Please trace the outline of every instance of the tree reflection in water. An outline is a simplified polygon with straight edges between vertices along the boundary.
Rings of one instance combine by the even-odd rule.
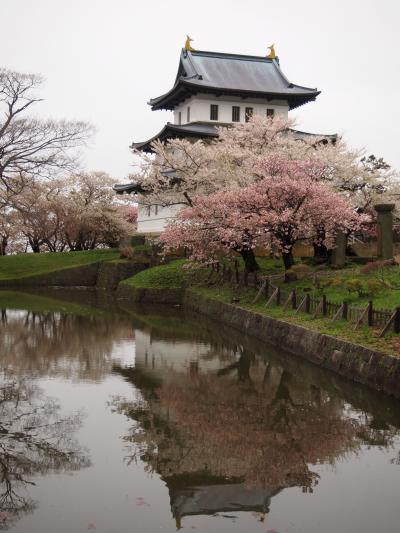
[[[172,511],[179,527],[182,516],[186,514],[207,514],[235,509],[268,512],[270,498],[284,488],[298,486],[305,492],[313,492],[319,477],[312,465],[323,463],[334,465],[336,461],[350,453],[357,453],[363,444],[387,446],[398,431],[393,428],[374,428],[367,414],[349,410],[349,406],[338,396],[330,393],[285,371],[279,364],[267,362],[242,348],[240,357],[217,372],[202,372],[190,365],[186,373],[169,370],[167,379],[152,382],[151,377],[142,367],[122,372],[141,390],[141,400],[134,402],[121,398],[115,398],[112,405],[115,410],[137,421],[125,439],[128,444],[128,461],[142,459],[148,471],[160,474],[170,489]],[[222,508],[214,507],[219,496]],[[259,490],[264,490],[264,504]],[[237,504],[229,506],[234,497]]]
[[[59,405],[53,400],[45,396],[39,387],[29,380],[18,377],[5,377],[3,373],[0,378],[0,529],[7,529],[12,522],[26,513],[32,512],[38,504],[29,497],[29,486],[35,485],[34,476],[56,472],[75,471],[90,465],[90,461],[85,452],[74,438],[74,433],[81,423],[82,416],[78,413],[61,417]]]
[[[2,367],[20,375],[37,376],[59,376],[96,381],[103,379],[112,370],[112,360],[111,356],[113,345],[121,339],[132,338],[132,328],[128,321],[120,317],[106,318],[96,315],[95,309],[92,316],[77,316],[55,312],[13,311],[3,311],[3,317],[0,329],[0,352],[2,356]]]

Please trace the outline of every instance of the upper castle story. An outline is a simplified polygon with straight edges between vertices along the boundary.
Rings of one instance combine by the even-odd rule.
[[[166,109],[174,111],[174,124],[179,126],[194,123],[228,124],[238,122],[245,122],[253,114],[268,116],[281,115],[287,117],[289,111],[315,99],[320,92],[316,89],[297,85],[289,81],[283,73],[273,48],[270,55],[266,57],[193,50],[191,47],[182,49],[177,73],[173,87],[166,93],[149,101],[152,110]]]

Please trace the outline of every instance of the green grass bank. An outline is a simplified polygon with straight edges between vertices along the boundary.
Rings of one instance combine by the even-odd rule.
[[[114,260],[119,258],[119,251],[116,249],[104,249],[100,250],[96,250],[72,252],[52,253],[42,253],[38,254],[28,253],[5,256],[0,256],[0,280],[9,281],[13,281],[30,277],[51,273],[62,270],[107,261]]]

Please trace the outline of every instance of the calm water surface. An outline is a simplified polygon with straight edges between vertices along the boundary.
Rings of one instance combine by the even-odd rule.
[[[398,533],[400,529],[400,403],[355,385],[198,316],[183,313],[179,308],[133,308],[104,294],[58,292],[51,294],[0,293],[0,354],[1,360],[0,411],[0,528],[20,533],[76,533],[90,530],[107,533],[145,533],[183,531],[270,533]]]

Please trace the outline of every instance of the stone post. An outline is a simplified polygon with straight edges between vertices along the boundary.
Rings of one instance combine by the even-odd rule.
[[[394,204],[379,204],[374,206],[377,213],[377,220],[378,240],[377,253],[379,258],[384,260],[393,258],[393,217],[392,213],[395,206]]]
[[[343,231],[339,230],[336,235],[336,240],[335,247],[332,254],[332,262],[333,266],[339,267],[343,267],[345,265],[346,257],[347,236]]]

